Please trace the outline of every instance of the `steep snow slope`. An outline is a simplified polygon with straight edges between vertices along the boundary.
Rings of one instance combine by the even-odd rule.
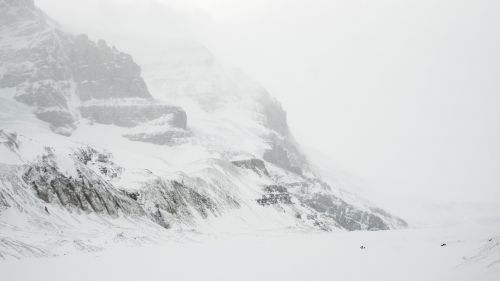
[[[248,78],[241,71],[218,62],[207,49],[192,42],[174,42],[157,50],[151,49],[152,57],[142,57],[145,78],[154,97],[180,105],[189,112],[190,127],[199,143],[222,154],[224,158],[243,167],[252,169],[254,165],[260,166],[255,173],[266,174],[258,171],[267,165],[275,183],[302,194],[301,202],[320,212],[325,212],[335,217],[340,227],[348,229],[362,229],[354,225],[364,220],[367,225],[376,225],[376,218],[364,215],[376,213],[389,219],[390,215],[352,195],[333,188],[321,180],[319,176],[300,149],[287,125],[286,114],[279,102],[272,98],[262,86]],[[388,224],[394,226],[405,224],[394,217]],[[262,164],[252,162],[254,158],[264,160]],[[357,212],[366,209],[366,213]]]
[[[246,78],[243,74],[217,62],[208,51],[196,47],[165,50],[162,56],[146,66],[146,79],[152,95],[140,74],[140,69],[130,56],[100,41],[96,44],[84,36],[74,36],[63,31],[30,1],[0,0],[0,131],[0,256],[15,257],[61,254],[71,250],[95,251],[117,241],[144,243],[159,241],[171,235],[199,230],[205,233],[288,229],[309,231],[324,230],[383,230],[407,226],[404,221],[354,196],[345,194],[322,181],[295,142],[287,124],[285,111],[262,87]]]

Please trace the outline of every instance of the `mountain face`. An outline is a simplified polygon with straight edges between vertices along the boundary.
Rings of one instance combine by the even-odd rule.
[[[318,230],[383,230],[407,226],[404,221],[322,181],[298,146],[287,124],[286,112],[263,88],[240,72],[220,63],[205,48],[195,45],[160,50],[162,55],[144,63],[144,75],[130,55],[121,52],[102,41],[94,42],[84,35],[73,35],[64,31],[30,1],[0,0],[0,257],[40,256],[64,253],[68,247],[88,251],[101,249],[110,241],[154,241],[180,230],[201,232],[275,229]]]
[[[81,117],[100,123],[127,127],[169,116],[174,116],[174,126],[185,128],[185,113],[178,108],[158,103],[152,98],[140,73],[140,67],[132,60],[131,56],[118,51],[101,40],[96,43],[91,41],[85,35],[75,36],[61,31],[55,23],[34,6],[32,1],[0,1],[0,12],[2,33],[0,55],[2,63],[0,88],[15,88],[14,99],[33,107],[37,118],[50,124],[52,130],[57,133],[69,136],[77,126]]]

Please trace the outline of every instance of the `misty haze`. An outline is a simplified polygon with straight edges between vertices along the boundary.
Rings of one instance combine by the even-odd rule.
[[[341,0],[0,0],[0,281],[65,280],[333,280],[500,281],[500,2],[492,0],[351,1]]]

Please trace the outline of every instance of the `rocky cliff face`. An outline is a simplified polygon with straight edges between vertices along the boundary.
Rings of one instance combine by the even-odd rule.
[[[100,214],[106,214],[116,218],[119,214],[128,215],[144,215],[142,208],[134,201],[117,190],[104,179],[102,175],[88,168],[84,162],[75,161],[77,176],[74,177],[65,175],[59,169],[53,158],[53,154],[49,150],[47,154],[43,155],[38,161],[28,166],[22,177],[23,181],[34,190],[36,196],[46,203],[60,205],[70,211],[94,212]],[[108,171],[103,169],[101,173],[108,176]],[[106,161],[102,159],[99,161]]]
[[[108,46],[105,41],[100,40],[96,43],[92,42],[84,35],[73,37],[71,46],[64,46],[68,51],[67,55],[69,64],[73,74],[73,78],[77,86],[77,94],[82,101],[94,99],[107,99],[128,98],[132,97],[150,99],[152,98],[141,75],[141,68],[135,63],[130,55],[120,52],[114,47]]]
[[[310,167],[304,154],[299,149],[290,131],[287,122],[286,113],[278,102],[270,97],[261,101],[259,110],[263,116],[263,125],[272,131],[266,136],[266,139],[269,144],[270,148],[265,151],[262,155],[263,159],[280,167],[298,174],[310,171]]]
[[[81,116],[97,123],[104,124],[111,124],[122,127],[134,127],[138,125],[164,117],[169,117],[170,123],[174,128],[187,129],[187,114],[179,107],[156,103],[143,102],[141,103],[136,101],[131,103],[125,103],[121,104],[116,102],[111,104],[90,104],[80,107]]]
[[[86,35],[75,36],[63,31],[42,12],[35,7],[32,1],[2,1],[1,21],[1,33],[8,35],[0,37],[0,60],[2,64],[0,71],[0,87],[16,87],[15,99],[33,107],[37,117],[50,124],[52,129],[57,133],[68,135],[77,127],[80,117],[86,118],[99,123],[131,127],[141,123],[169,115],[173,115],[173,126],[186,129],[186,115],[180,108],[158,103],[151,96],[141,75],[141,69],[133,60],[131,56],[107,45],[105,41],[100,40],[96,43],[88,39]],[[91,105],[85,104],[90,101]]]
[[[113,179],[120,177],[122,170],[111,159],[112,155],[100,152],[90,147],[81,147],[71,155],[72,163],[75,168],[75,176],[71,176],[63,172],[57,163],[55,153],[48,147],[46,152],[35,161],[21,168],[21,185],[26,185],[25,190],[33,192],[35,196],[45,203],[59,206],[70,212],[104,214],[112,217],[125,216],[134,216],[145,217],[165,228],[170,228],[174,225],[194,225],[194,217],[200,217],[205,219],[210,215],[219,215],[219,207],[211,196],[204,191],[175,180],[166,180],[159,177],[145,183],[135,191],[129,191],[118,188],[113,183]],[[0,197],[0,202],[5,208],[10,206],[6,198],[9,194]]]

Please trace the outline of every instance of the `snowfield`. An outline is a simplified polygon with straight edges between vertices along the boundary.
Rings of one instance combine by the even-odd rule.
[[[487,281],[500,280],[500,223],[489,225],[470,225],[466,227],[429,228],[370,232],[296,233],[274,230],[266,232],[217,234],[212,235],[191,233],[174,241],[138,246],[116,246],[101,252],[74,254],[49,258],[40,258],[0,260],[0,280],[10,281],[49,280],[53,281],[78,280],[236,280],[392,280],[440,281],[451,280]],[[362,244],[367,249],[359,249]]]

